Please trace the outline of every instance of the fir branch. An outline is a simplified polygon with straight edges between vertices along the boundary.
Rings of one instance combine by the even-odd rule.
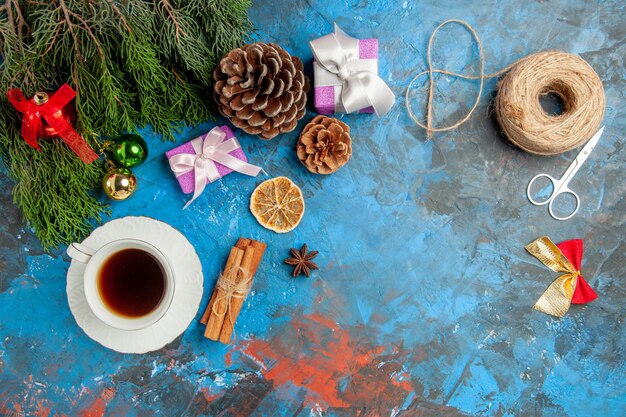
[[[90,231],[94,223],[101,221],[103,213],[108,211],[106,205],[98,201],[91,192],[99,184],[103,171],[99,164],[86,165],[80,161],[63,141],[50,141],[40,140],[39,144],[42,150],[38,151],[28,145],[20,136],[16,126],[20,126],[18,118],[14,116],[9,120],[0,121],[0,143],[10,146],[3,149],[3,162],[8,169],[12,178],[18,180],[13,190],[14,201],[22,211],[24,217],[32,227],[46,250],[63,243],[67,244],[85,237]]]
[[[117,17],[122,23],[124,27],[128,32],[132,32],[131,28],[128,23],[126,19],[125,15],[113,0],[106,0],[110,8],[115,14]]]
[[[209,48],[206,38],[197,24],[194,16],[190,14],[187,5],[175,8],[169,0],[154,0],[156,14],[155,25],[155,31],[158,35],[157,40],[167,61],[178,64],[187,71],[191,72],[193,76],[203,84],[208,84],[210,80],[213,60],[208,54]],[[156,26],[162,29],[156,31]]]
[[[70,28],[75,41],[77,37],[74,35],[74,31],[76,28],[84,30],[90,36],[98,50],[101,60],[104,60],[104,52],[100,43],[98,39],[94,34],[89,23],[82,16],[78,14],[73,12],[66,7],[64,0],[59,0],[59,6],[62,10],[65,17],[66,22]],[[71,20],[73,19],[77,20],[81,24],[77,25],[72,23]],[[78,48],[77,51],[80,57],[80,51]]]
[[[221,57],[231,49],[244,43],[251,26],[247,14],[249,0],[6,0],[0,6],[0,84],[3,92],[15,87],[20,88],[26,96],[32,96],[36,91],[49,90],[68,82],[76,91],[77,129],[95,149],[99,148],[96,135],[114,136],[149,124],[165,138],[173,140],[173,131],[185,124],[196,124],[212,117],[211,90],[212,72]],[[26,220],[47,248],[81,239],[108,209],[91,190],[99,188],[103,173],[99,164],[84,165],[61,140],[40,140],[41,153],[27,145],[20,134],[21,117],[9,103],[4,94],[0,94],[0,156],[10,177],[16,180],[13,195]]]
[[[18,47],[20,51],[23,51],[23,46],[25,27],[28,28],[20,9],[18,0],[6,0],[5,4],[0,8],[0,12],[5,12],[7,17],[7,22],[10,28],[16,32],[18,40]],[[15,12],[15,18],[12,16]]]
[[[174,38],[177,43],[179,43],[181,34],[185,34],[180,25],[178,21],[178,11],[174,9],[172,5],[169,0],[154,0],[153,2],[155,9],[159,14],[163,16],[164,20],[171,22],[175,30],[174,33]]]

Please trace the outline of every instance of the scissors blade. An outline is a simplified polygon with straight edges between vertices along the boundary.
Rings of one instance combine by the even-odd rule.
[[[572,178],[577,172],[593,150],[604,130],[604,126],[603,125],[585,145],[568,168],[562,177],[557,182],[555,185],[555,190],[554,197],[559,194],[561,190],[566,188]]]
[[[605,126],[602,126],[594,135],[585,145],[577,156],[576,159],[579,164],[582,164],[588,157],[593,150],[595,146],[598,142],[604,130]]]

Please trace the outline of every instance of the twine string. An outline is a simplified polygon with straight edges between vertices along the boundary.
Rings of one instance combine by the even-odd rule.
[[[494,107],[499,126],[511,143],[528,152],[540,155],[556,155],[580,146],[596,133],[603,121],[605,109],[605,95],[601,79],[591,66],[579,56],[553,50],[535,53],[520,59],[499,82]],[[563,104],[562,113],[550,116],[542,107],[538,99],[551,93],[559,97]]]
[[[561,153],[579,146],[591,137],[598,129],[604,116],[605,106],[604,90],[600,78],[590,65],[578,56],[558,51],[547,51],[531,54],[494,73],[484,74],[485,59],[482,41],[472,26],[463,20],[449,19],[437,26],[430,36],[427,51],[427,70],[418,73],[411,81],[405,95],[405,103],[409,115],[415,124],[425,129],[428,139],[435,132],[450,131],[460,126],[470,118],[478,106],[484,87],[484,80],[506,74],[498,84],[498,92],[494,107],[500,127],[510,142],[528,152],[543,155],[552,155]],[[478,75],[459,73],[433,67],[431,55],[435,38],[438,31],[448,24],[459,24],[469,31],[479,50],[480,71]],[[468,112],[457,122],[443,127],[433,127],[433,107],[436,73],[468,80],[479,80],[480,84],[473,104]],[[413,112],[410,95],[416,81],[426,74],[429,82],[425,125]],[[563,101],[563,113],[549,116],[540,105],[538,98],[551,93],[556,95]]]
[[[220,318],[224,317],[228,310],[230,323],[233,323],[232,310],[230,305],[232,299],[245,299],[251,289],[253,278],[252,274],[247,269],[240,267],[235,267],[220,274],[215,288],[220,290],[219,295],[215,300],[212,310],[215,315]],[[227,301],[223,309],[219,309],[219,305],[223,300]]]
[[[427,49],[427,63],[428,69],[417,74],[411,81],[405,95],[405,102],[409,115],[415,124],[425,129],[428,137],[431,137],[434,132],[440,132],[453,130],[463,124],[470,118],[477,107],[480,101],[484,86],[484,80],[496,77],[508,71],[515,64],[512,64],[501,70],[494,73],[485,75],[484,70],[485,63],[484,52],[481,39],[473,27],[464,21],[456,19],[449,19],[437,26],[430,36]],[[474,75],[458,73],[442,69],[433,68],[431,55],[433,43],[436,35],[439,30],[448,24],[459,24],[469,31],[478,47],[480,68],[479,75]],[[468,80],[479,80],[480,82],[473,105],[466,115],[458,121],[449,126],[441,127],[433,127],[433,106],[435,83],[434,74],[442,74]],[[414,84],[419,78],[428,73],[428,80],[429,84],[426,117],[426,124],[423,124],[415,115],[412,109],[410,98],[410,94]]]

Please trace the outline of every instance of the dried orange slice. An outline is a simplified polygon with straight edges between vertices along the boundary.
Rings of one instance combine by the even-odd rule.
[[[279,233],[285,233],[294,229],[299,223],[304,213],[305,206],[301,190],[289,178],[282,176],[265,181],[258,186],[252,194],[250,204],[250,210],[260,224],[264,227]]]

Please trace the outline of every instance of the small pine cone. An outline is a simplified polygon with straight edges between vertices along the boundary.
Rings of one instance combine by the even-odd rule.
[[[292,56],[276,44],[253,43],[230,51],[220,62],[214,73],[214,94],[220,112],[239,128],[250,134],[255,134],[266,140],[270,139],[281,133],[293,131],[296,127],[298,120],[304,116],[310,80],[304,75],[301,59]]]
[[[316,117],[309,123],[305,127],[300,136],[297,146],[297,155],[301,162],[306,166],[308,170],[314,173],[325,174],[332,174],[348,162],[352,153],[350,131],[349,126],[337,119],[320,115]]]

